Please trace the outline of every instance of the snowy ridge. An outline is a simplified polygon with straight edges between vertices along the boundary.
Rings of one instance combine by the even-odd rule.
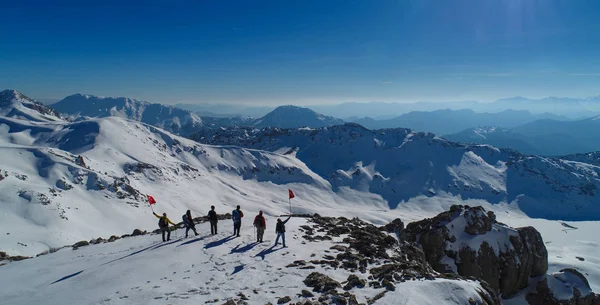
[[[304,162],[311,170],[328,180],[335,190],[360,186],[360,190],[380,195],[392,209],[416,196],[430,196],[449,194],[465,199],[480,199],[493,203],[517,203],[522,210],[532,217],[575,220],[599,219],[600,209],[597,198],[600,187],[600,167],[591,164],[567,162],[561,159],[522,155],[512,150],[494,148],[488,145],[470,145],[453,143],[428,133],[420,133],[405,129],[387,129],[371,131],[356,123],[315,129],[243,128],[231,128],[215,130],[202,130],[191,138],[203,143],[223,145],[233,145],[277,152],[282,148],[293,147],[297,158]]]
[[[122,97],[99,97],[90,95],[78,94],[74,94],[52,105],[57,110],[63,113],[76,116],[101,117],[115,116],[138,121],[159,127],[171,132],[179,134],[184,134],[193,132],[202,125],[202,121],[199,116],[189,111],[170,106],[159,104],[153,104],[148,102]]]
[[[2,242],[2,250],[12,254],[33,255],[48,249],[95,236],[107,236],[129,232],[134,229],[154,227],[155,223],[145,203],[144,194],[153,194],[161,202],[160,209],[173,214],[176,220],[182,210],[204,211],[212,204],[228,209],[242,202],[247,206],[274,212],[287,210],[286,184],[296,185],[296,189],[317,195],[303,199],[303,209],[308,210],[326,206],[334,207],[345,200],[334,195],[328,182],[315,174],[301,162],[293,157],[249,149],[217,147],[199,144],[170,134],[152,126],[115,117],[109,117],[68,124],[49,123],[43,126],[33,125],[24,121],[4,119],[0,123],[0,151],[3,157],[0,166],[0,202],[3,212],[0,219],[10,233]]]
[[[51,108],[41,103],[35,101],[15,90],[5,90],[0,92],[0,116],[12,118],[21,119],[38,122],[53,121],[62,121],[60,114]]]

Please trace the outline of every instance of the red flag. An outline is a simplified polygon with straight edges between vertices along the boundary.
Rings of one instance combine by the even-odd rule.
[[[295,195],[291,189],[288,189],[289,193],[289,199],[291,199],[295,197]]]
[[[147,196],[148,200],[150,205],[155,204],[156,204],[156,202],[154,198],[152,196],[148,195]]]

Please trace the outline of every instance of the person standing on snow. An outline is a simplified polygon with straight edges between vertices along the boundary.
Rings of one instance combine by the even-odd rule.
[[[158,218],[159,218],[159,223],[158,223],[160,231],[162,234],[162,238],[163,242],[170,240],[170,233],[171,231],[168,224],[172,224],[173,226],[177,225],[174,223],[168,218],[166,212],[165,214],[164,212],[162,216],[160,216],[154,212],[153,211],[154,216]],[[167,239],[165,239],[165,233],[167,233]]]
[[[215,206],[213,205],[212,204],[211,209],[208,213],[208,219],[210,223],[211,230],[211,234],[213,235],[217,234],[217,229],[218,217],[216,212],[215,211]]]
[[[284,248],[286,248],[287,247],[285,241],[285,232],[286,232],[285,228],[285,224],[290,220],[291,216],[291,215],[284,221],[280,220],[282,219],[277,219],[276,232],[277,236],[275,242],[275,246],[277,246],[279,241],[280,237],[282,238],[282,243]]]
[[[258,215],[255,218],[253,223],[256,228],[257,234],[257,242],[261,243],[263,242],[263,238],[266,227],[266,221],[263,215],[263,211],[260,211]]]
[[[237,236],[238,237],[240,236],[241,220],[244,215],[242,211],[241,210],[239,205],[237,205],[236,209],[232,211],[232,218],[234,226],[234,231],[233,236]]]
[[[186,229],[186,234],[185,236],[187,239],[189,230],[191,230],[194,232],[195,236],[198,236],[198,234],[195,228],[195,225],[191,216],[191,211],[189,210],[187,210],[186,215],[185,213],[182,217],[183,223],[185,225]]]

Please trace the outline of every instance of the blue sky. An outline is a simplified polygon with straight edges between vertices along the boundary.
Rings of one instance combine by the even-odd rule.
[[[421,0],[235,1],[111,1],[0,1],[0,88],[14,88],[36,98],[60,98],[76,92],[108,96],[125,96],[157,102],[277,104],[314,104],[353,101],[412,101],[491,100],[502,97],[520,95],[530,97],[563,96],[582,97],[600,94],[600,1],[588,0]]]

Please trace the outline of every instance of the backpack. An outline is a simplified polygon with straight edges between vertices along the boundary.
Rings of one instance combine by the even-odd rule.
[[[164,217],[160,217],[159,220],[158,224],[159,228],[162,228],[167,226],[167,222],[165,218]]]
[[[235,222],[241,221],[241,218],[239,213],[238,210],[233,210],[232,213],[232,220]]]
[[[184,225],[188,226],[189,225],[188,221],[187,216],[185,213],[182,217],[182,222],[183,220]]]

